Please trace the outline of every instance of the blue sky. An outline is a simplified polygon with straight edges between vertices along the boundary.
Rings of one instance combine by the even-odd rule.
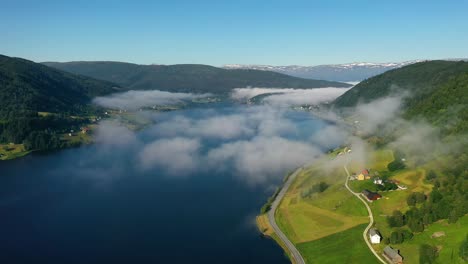
[[[198,63],[215,65],[232,64],[313,65],[364,61],[377,62],[400,61],[416,59],[468,58],[468,0],[448,1],[403,1],[399,0],[385,1],[313,1],[253,1],[238,0],[234,1],[172,0],[121,1],[87,0],[73,1],[29,0],[0,0],[0,54],[41,61],[103,60],[124,61],[144,64],[157,63],[161,64]]]

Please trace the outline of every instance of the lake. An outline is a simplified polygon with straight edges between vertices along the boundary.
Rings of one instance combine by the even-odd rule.
[[[285,157],[293,154],[287,142],[303,142],[327,124],[306,112],[296,112],[285,109],[280,111],[218,102],[198,108],[149,115],[157,124],[136,133],[130,132],[121,127],[122,133],[112,134],[103,129],[98,136],[97,144],[45,154],[34,154],[24,158],[0,163],[0,263],[7,263],[199,263],[289,263],[282,251],[272,240],[261,237],[255,225],[255,216],[268,197],[280,183],[285,173],[300,164],[285,161],[269,163],[267,158],[254,160],[259,169],[244,159],[262,148],[275,159],[279,153]],[[166,144],[172,137],[186,138],[185,143]],[[261,145],[264,141],[279,142],[278,148]],[[298,153],[303,156],[313,152],[305,148]],[[195,147],[186,150],[191,141]],[[281,127],[285,123],[295,128]],[[218,164],[212,164],[214,156]]]

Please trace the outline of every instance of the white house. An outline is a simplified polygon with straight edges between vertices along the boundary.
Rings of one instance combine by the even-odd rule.
[[[381,236],[379,232],[374,228],[371,228],[369,231],[369,237],[372,244],[379,244],[381,241]]]
[[[377,178],[374,178],[374,184],[378,185],[382,185],[383,183],[382,178],[381,180],[378,176]]]

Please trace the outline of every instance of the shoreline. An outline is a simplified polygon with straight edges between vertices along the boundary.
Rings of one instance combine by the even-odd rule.
[[[275,216],[276,210],[279,205],[282,201],[284,196],[292,183],[295,179],[299,172],[302,171],[303,167],[300,167],[293,172],[287,175],[284,180],[279,192],[275,192],[276,196],[271,204],[271,208],[267,211],[256,218],[257,227],[262,234],[271,238],[275,240],[283,249],[285,253],[289,258],[292,263],[297,264],[304,264],[305,262],[299,251],[291,241],[287,237],[277,225],[275,220]]]

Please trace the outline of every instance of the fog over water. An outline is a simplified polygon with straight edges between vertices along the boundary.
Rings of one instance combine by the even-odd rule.
[[[218,263],[288,263],[280,247],[270,240],[261,237],[255,225],[255,218],[260,208],[287,172],[316,158],[327,147],[314,143],[317,132],[328,127],[327,123],[313,117],[310,113],[293,111],[286,107],[275,107],[268,105],[254,106],[225,102],[200,105],[196,108],[167,112],[138,112],[155,123],[139,132],[132,131],[116,120],[102,121],[94,132],[95,144],[46,154],[34,154],[21,159],[1,163],[0,212],[4,217],[0,221],[0,243],[5,246],[0,250],[1,263],[22,262],[71,263],[131,262]]]
[[[363,166],[367,164],[369,145],[340,124],[318,119],[308,112],[291,110],[290,106],[328,101],[342,93],[334,88],[314,91],[316,98],[310,99],[311,92],[283,90],[263,98],[259,105],[250,105],[226,101],[215,103],[200,104],[193,108],[168,112],[138,111],[136,115],[151,120],[152,124],[137,132],[129,129],[117,119],[102,121],[94,131],[95,144],[46,154],[33,154],[21,159],[0,163],[0,218],[0,263],[101,263],[105,262],[240,263],[288,263],[280,247],[270,240],[261,238],[255,224],[255,217],[268,197],[281,182],[287,172],[314,161],[326,151],[344,143],[351,146],[352,153],[332,160],[326,165],[332,168],[341,167],[350,160]],[[349,120],[363,134],[384,134],[390,131],[399,131],[388,146],[404,151],[410,157],[420,153],[433,153],[456,148],[442,143],[438,138],[438,130],[421,120],[411,121],[399,118],[402,101],[405,95],[392,95],[369,103],[362,103],[352,109],[345,110]],[[154,105],[153,95],[160,95],[160,91],[146,93],[132,92],[99,99],[117,108],[133,109]],[[178,104],[209,95],[165,94],[164,104]],[[231,96],[237,100],[251,98],[262,93],[238,89]],[[339,119],[335,112],[322,113],[330,120]],[[296,101],[291,99],[301,94],[308,100]]]

